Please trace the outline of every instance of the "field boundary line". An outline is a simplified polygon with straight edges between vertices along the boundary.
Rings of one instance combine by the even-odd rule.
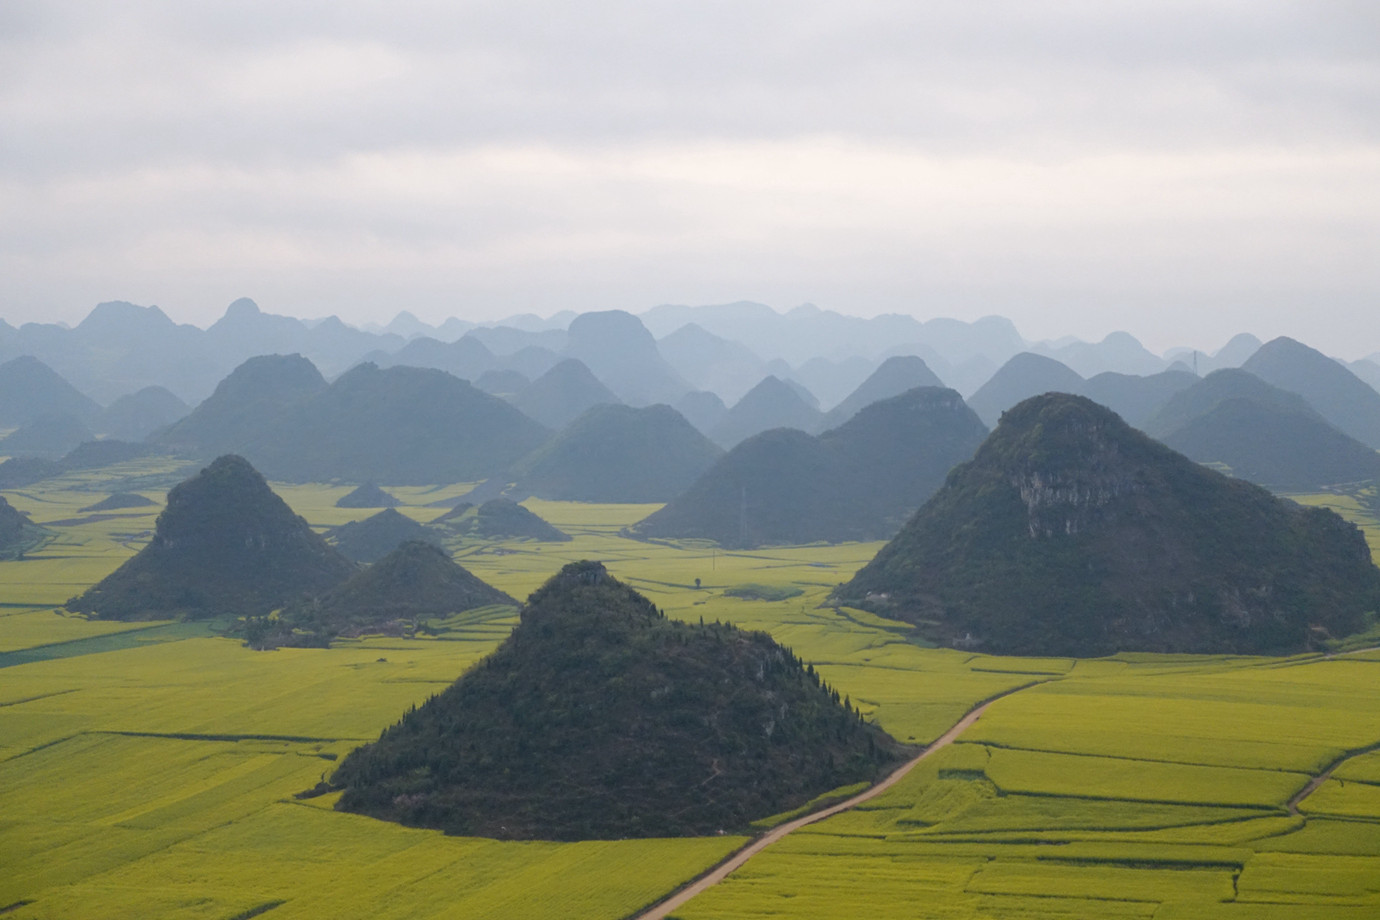
[[[1003,698],[1047,681],[1034,681],[1002,692],[979,703],[944,733],[928,745],[916,756],[903,764],[870,788],[843,801],[787,822],[761,835],[730,855],[706,872],[666,898],[630,916],[631,920],[664,920],[674,910],[719,883],[757,854],[794,831],[851,809],[876,797],[894,786],[926,758],[951,744],[980,718],[991,705]]]

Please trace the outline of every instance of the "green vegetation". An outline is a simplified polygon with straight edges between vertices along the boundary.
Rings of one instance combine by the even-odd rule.
[[[1277,653],[1301,650],[1360,631],[1380,603],[1380,576],[1358,529],[1334,514],[1281,501],[1259,487],[1207,470],[1131,428],[1113,413],[1081,397],[1046,393],[1011,409],[971,462],[955,470],[944,487],[854,579],[834,594],[838,601],[897,615],[916,623],[932,641],[1010,654],[1104,655],[1120,651]]]
[[[116,510],[123,510],[131,508],[152,507],[158,503],[145,496],[136,493],[124,492],[116,492],[97,502],[80,509],[82,513]]]
[[[355,489],[337,500],[336,506],[343,508],[388,508],[395,507],[400,504],[396,498],[371,481],[360,485]]]
[[[393,508],[389,507],[363,520],[348,522],[327,532],[327,536],[341,554],[352,561],[372,564],[408,541],[439,542],[439,534]]]
[[[326,646],[339,635],[357,637],[364,634],[412,635],[430,622],[485,607],[486,619],[510,619],[518,601],[485,583],[454,562],[445,551],[427,541],[408,541],[325,594],[288,605],[284,610],[245,620],[246,641],[256,648],[291,646]]]
[[[352,575],[354,565],[329,546],[269,488],[261,476],[242,458],[227,454],[169,492],[167,508],[159,515],[154,537],[137,555],[93,587],[66,603],[69,610],[115,619],[200,619],[223,616],[263,615],[302,595],[322,592]]]
[[[747,600],[782,601],[801,595],[804,591],[798,587],[786,585],[743,584],[728,588],[723,591],[724,596]]]
[[[1380,454],[1330,425],[1299,395],[1274,388],[1245,370],[1229,369],[1216,371],[1169,399],[1150,421],[1145,430],[1200,463],[1222,464],[1235,476],[1279,490],[1309,490],[1333,484],[1380,478]]]
[[[921,386],[865,407],[843,425],[816,437],[788,427],[764,432],[741,442],[678,497],[634,527],[632,532],[647,538],[706,539],[734,548],[829,541],[880,539],[893,535],[919,506],[941,486],[950,469],[972,455],[987,431],[955,391]]]
[[[437,517],[431,524],[451,534],[487,540],[524,539],[547,542],[569,542],[571,537],[548,523],[528,509],[508,499],[495,498],[476,506],[464,503]]]
[[[552,500],[603,502],[661,502],[680,494],[722,455],[722,451],[673,409],[663,404],[640,408],[602,403],[587,410],[540,448],[517,463],[510,472],[520,492]]]
[[[694,625],[665,618],[646,598],[612,578],[599,562],[569,563],[527,600],[519,625],[501,647],[443,692],[384,732],[377,742],[352,752],[330,781],[345,790],[337,807],[411,825],[500,838],[571,840],[702,835],[745,828],[755,819],[790,809],[840,785],[872,779],[888,764],[898,761],[902,750],[820,681],[818,675],[763,633],[745,632],[724,624]]]
[[[0,560],[13,560],[41,546],[52,537],[51,531],[34,524],[22,513],[9,504],[4,497],[0,495]]]
[[[287,407],[280,415],[267,420],[244,447],[244,454],[270,477],[301,482],[339,480],[414,485],[470,481],[499,473],[546,441],[551,432],[503,400],[476,389],[467,382],[438,369],[399,366],[382,369],[368,362],[353,367],[323,390]]]
[[[439,370],[411,367],[379,368],[371,363],[361,363],[327,385],[315,367],[300,355],[252,357],[224,379],[213,394],[186,417],[154,437],[156,443],[189,456],[206,457],[232,451],[244,455],[271,477],[300,482],[339,480],[413,485],[470,481],[497,473],[544,442],[550,433],[504,401],[472,387],[469,383]]]
[[[567,359],[559,362],[509,399],[525,415],[558,432],[593,407],[603,404],[618,404],[622,402],[616,395],[597,379],[585,364],[577,359]]]
[[[637,543],[618,534],[654,508],[532,501],[524,505],[574,537],[571,542],[490,541],[463,547],[465,567],[513,596],[526,596],[565,562],[595,557],[674,619],[721,621],[771,632],[890,734],[919,744],[938,736],[978,701],[1033,683],[996,704],[955,744],[870,805],[790,836],[675,913],[682,918],[953,918],[959,920],[1152,917],[1157,920],[1371,920],[1380,910],[1380,814],[1350,792],[1374,786],[1375,753],[1345,757],[1327,789],[1301,800],[1297,817],[1278,806],[1280,776],[1295,782],[1380,739],[1380,652],[1274,659],[1142,654],[1103,659],[1007,658],[920,646],[915,628],[856,609],[818,606],[831,589],[874,556],[878,543],[728,552],[703,543]],[[93,621],[49,609],[113,572],[150,538],[157,509],[131,509],[127,517],[79,517],[78,510],[130,481],[153,497],[185,476],[178,465],[152,458],[117,470],[71,473],[7,498],[57,537],[19,563],[0,565],[0,806],[0,903],[7,918],[232,917],[279,902],[264,918],[618,918],[664,896],[745,842],[738,836],[545,844],[446,836],[334,811],[335,795],[296,799],[359,745],[498,646],[517,620],[486,607],[434,621],[435,636],[339,638],[331,648],[254,652],[235,639],[206,637],[204,625]],[[1148,801],[1134,781],[1144,763],[1151,769],[1229,768],[1256,775],[1246,805],[1188,803],[1172,788],[1164,801]],[[1046,770],[1040,794],[1000,793],[986,766],[1007,757],[1063,756],[1072,764],[1104,764],[1092,799],[1078,781]],[[274,489],[319,530],[351,519],[333,504],[350,487],[275,483]],[[1380,532],[1363,491],[1303,496]],[[782,601],[733,599],[724,592],[744,583],[801,587],[805,594]],[[459,497],[466,487],[390,487],[409,507]],[[44,654],[16,664],[8,649]]]

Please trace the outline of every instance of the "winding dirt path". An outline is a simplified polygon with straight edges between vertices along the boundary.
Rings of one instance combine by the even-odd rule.
[[[632,920],[663,920],[673,911],[701,893],[719,883],[762,850],[799,829],[855,807],[874,798],[894,786],[923,760],[952,743],[978,719],[994,703],[1006,696],[1027,688],[1029,684],[1002,693],[978,705],[913,759],[905,763],[877,784],[851,798],[778,826],[732,854],[708,872],[671,896],[640,913],[633,915]]]

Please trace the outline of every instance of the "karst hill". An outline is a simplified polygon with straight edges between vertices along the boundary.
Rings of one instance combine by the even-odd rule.
[[[637,535],[650,538],[709,539],[729,547],[890,538],[922,503],[940,487],[951,468],[972,456],[988,430],[954,390],[935,387],[918,387],[899,395],[870,404],[842,425],[817,437],[792,428],[771,429],[741,442],[682,493],[631,529]]]
[[[561,531],[533,512],[509,499],[496,497],[477,506],[467,502],[459,504],[432,521],[431,526],[441,528],[454,534],[482,539],[526,539],[545,542],[567,542],[572,540],[571,536]]]
[[[455,562],[446,551],[427,541],[407,541],[373,564],[358,571],[346,581],[322,594],[291,605],[273,617],[250,618],[245,629],[248,644],[261,648],[284,646],[325,646],[338,636],[356,636],[368,633],[410,634],[428,622],[479,608],[498,605],[517,606],[517,600],[483,581]]]
[[[623,405],[601,404],[589,409],[545,444],[512,466],[518,492],[552,500],[622,503],[665,502],[681,493],[722,455],[722,451],[675,410],[662,404],[639,408]]]
[[[31,522],[25,514],[12,506],[4,497],[0,495],[0,560],[10,560],[22,557],[24,553],[38,547],[52,537],[52,531]]]
[[[68,609],[114,619],[193,619],[264,614],[302,596],[317,594],[339,584],[355,572],[355,566],[324,541],[272,491],[264,479],[244,458],[226,454],[170,491],[150,543],[99,583],[67,604]]]
[[[790,653],[767,636],[719,624],[695,625],[666,619],[648,600],[610,576],[598,562],[570,563],[527,600],[519,624],[503,645],[453,684],[384,732],[379,741],[351,752],[331,781],[344,789],[338,808],[457,834],[526,839],[579,839],[699,835],[742,830],[753,820],[788,810],[841,785],[873,779],[900,756],[898,745],[842,702]]]
[[[1328,510],[1296,506],[1260,488],[1201,466],[1129,427],[1114,413],[1082,397],[1047,393],[1011,408],[971,461],[955,469],[943,487],[853,580],[837,589],[834,600],[908,619],[933,640],[1001,654],[1089,656],[1125,651],[1228,653],[1284,653],[1305,650],[1321,639],[1353,633],[1380,602],[1380,575],[1359,530]]]

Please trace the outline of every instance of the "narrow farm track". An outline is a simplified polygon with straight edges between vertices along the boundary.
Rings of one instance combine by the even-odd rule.
[[[923,760],[952,743],[979,719],[988,708],[997,701],[1032,685],[1028,684],[1009,690],[978,705],[914,758],[898,768],[876,785],[844,801],[785,823],[760,836],[684,888],[648,909],[632,916],[631,920],[664,920],[671,912],[724,879],[758,853],[796,830],[856,807],[888,790],[902,779]]]
[[[1301,803],[1332,777],[1334,772],[1349,760],[1357,756],[1380,750],[1380,743],[1363,748],[1348,751],[1331,764],[1322,772],[1315,777],[1287,803],[1287,810],[1291,815],[1298,816]]]

